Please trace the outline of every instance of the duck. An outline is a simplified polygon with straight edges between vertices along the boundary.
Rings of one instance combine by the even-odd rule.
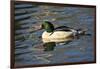
[[[77,30],[70,27],[64,26],[60,26],[55,28],[53,24],[49,21],[44,21],[41,26],[41,30],[42,29],[46,30],[42,33],[42,40],[44,43],[53,42],[61,42],[68,41],[72,40],[79,35],[85,34],[86,31],[85,31],[81,29],[77,29]]]

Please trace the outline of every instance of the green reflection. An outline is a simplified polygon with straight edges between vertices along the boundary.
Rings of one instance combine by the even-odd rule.
[[[44,51],[53,51],[56,45],[56,43],[54,42],[50,42],[48,43],[44,43],[43,47],[44,45]]]

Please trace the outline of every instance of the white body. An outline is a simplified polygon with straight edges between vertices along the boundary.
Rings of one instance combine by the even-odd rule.
[[[53,33],[49,33],[45,31],[44,31],[42,35],[42,39],[44,43],[49,42],[61,42],[68,41],[73,39],[73,32],[69,31],[70,32],[62,31],[56,31]]]

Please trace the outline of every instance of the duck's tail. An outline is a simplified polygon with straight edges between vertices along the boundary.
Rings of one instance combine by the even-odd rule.
[[[77,35],[83,35],[90,36],[92,35],[88,33],[88,29],[78,29],[77,31]]]
[[[79,39],[81,35],[85,35],[87,30],[83,29],[85,30],[81,29],[76,29],[78,30],[72,30],[74,38],[75,38]]]
[[[77,35],[85,35],[87,31],[87,29],[77,29],[79,30],[75,30],[77,31]]]

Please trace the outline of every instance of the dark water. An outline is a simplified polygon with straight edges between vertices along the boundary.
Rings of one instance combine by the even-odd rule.
[[[94,21],[94,13],[95,9],[93,8],[89,8],[75,7],[71,7],[49,6],[43,5],[25,4],[20,4],[16,3],[15,6],[15,41],[15,64],[18,65],[27,65],[34,64],[32,65],[41,64],[48,64],[70,62],[77,62],[90,61],[94,61],[94,46],[93,42],[94,38],[94,25],[93,27]],[[73,39],[70,43],[60,44],[56,44],[56,46],[53,51],[48,51],[46,52],[42,50],[42,47],[43,43],[41,37],[42,34],[44,30],[40,30],[36,31],[36,30],[38,27],[43,21],[44,20],[48,20],[52,22],[53,23],[55,27],[65,25],[63,26],[68,26],[77,29],[81,28],[83,29],[87,29],[87,33],[91,34],[91,36],[82,36],[78,39]],[[37,49],[38,46],[40,46],[40,49]]]

